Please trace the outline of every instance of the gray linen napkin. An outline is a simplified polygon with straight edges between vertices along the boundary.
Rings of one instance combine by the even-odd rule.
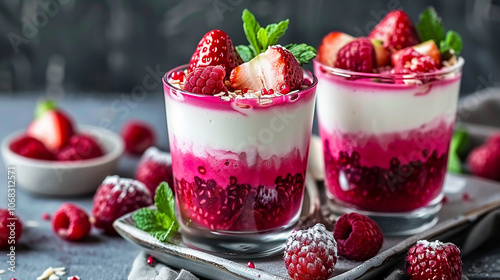
[[[157,263],[153,266],[147,265],[147,255],[142,251],[136,258],[132,266],[132,269],[128,277],[128,280],[199,280],[190,272],[182,269],[178,272],[172,269],[161,263]]]

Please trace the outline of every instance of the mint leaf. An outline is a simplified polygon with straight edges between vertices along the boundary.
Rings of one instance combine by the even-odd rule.
[[[419,34],[421,41],[424,42],[430,40],[434,40],[437,46],[440,46],[440,41],[444,40],[445,34],[444,28],[441,22],[440,18],[433,7],[428,7],[420,16],[419,21],[417,25],[417,30]]]
[[[166,182],[162,182],[158,187],[154,198],[154,202],[156,207],[159,212],[166,214],[171,217],[175,219],[175,199],[172,191]]]
[[[163,213],[161,213],[154,209],[148,208],[142,208],[135,212],[132,217],[135,223],[137,228],[147,232],[162,242],[167,241],[170,236],[178,230],[178,226],[177,222],[167,215]]]
[[[256,54],[260,53],[260,50],[257,37],[257,33],[260,28],[259,24],[256,20],[254,16],[248,9],[244,9],[242,14],[243,28],[248,41],[253,48]]]
[[[267,30],[261,27],[258,31],[257,34],[257,38],[259,42],[260,48],[260,49],[262,52],[266,50],[268,46],[268,35]]]
[[[179,230],[179,225],[175,216],[175,199],[171,190],[167,183],[163,182],[158,187],[154,198],[156,209],[146,208],[140,209],[133,214],[132,218],[135,223],[137,228],[147,232],[162,242],[168,241],[168,239],[171,235]]]
[[[301,64],[306,64],[312,59],[316,56],[316,52],[315,48],[304,43],[300,44],[289,44],[284,47],[289,50],[296,58]]]
[[[443,54],[451,50],[453,50],[454,54],[458,55],[462,49],[462,39],[460,35],[456,32],[452,30],[449,30],[446,34],[446,36],[444,40],[440,42],[440,50],[442,54]]]
[[[276,23],[266,26],[266,30],[268,34],[268,45],[272,46],[277,44],[279,39],[284,35],[287,29],[289,24],[289,20],[287,19],[288,20],[280,21],[277,25]]]
[[[249,61],[255,56],[252,50],[249,46],[244,45],[235,46],[238,53],[244,62],[248,62]]]

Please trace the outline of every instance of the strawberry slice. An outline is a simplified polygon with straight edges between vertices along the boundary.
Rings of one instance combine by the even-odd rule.
[[[338,51],[344,46],[355,38],[345,33],[339,32],[331,32],[325,36],[322,41],[318,49],[317,55],[317,59],[322,63],[329,66],[334,67],[337,56]]]
[[[441,57],[440,52],[437,46],[432,39],[428,41],[424,42],[417,45],[400,50],[392,54],[391,59],[392,65],[395,66],[399,64],[403,60],[402,56],[412,52],[408,50],[411,49],[422,55],[431,57],[434,62],[437,66],[441,65]]]
[[[243,63],[241,58],[235,48],[232,41],[224,31],[220,30],[212,30],[205,34],[198,44],[196,49],[191,58],[188,70],[188,74],[198,67],[215,66],[220,65],[224,67],[226,72],[226,78],[229,78],[229,75],[234,68]]]
[[[285,48],[278,45],[268,47],[267,51],[260,54],[249,61],[235,68],[231,73],[230,78],[231,86],[234,90],[247,88],[254,91],[259,91],[263,88],[267,90],[272,89],[278,93],[284,87],[288,86],[291,91],[298,89],[302,83],[303,79],[303,74],[299,63],[293,54]]]
[[[383,41],[384,47],[391,51],[395,51],[421,43],[417,32],[411,20],[407,14],[400,10],[396,10],[387,14],[375,27],[367,37],[371,39],[378,39]]]
[[[44,101],[39,104],[37,110],[37,116],[33,122],[29,125],[27,133],[28,135],[37,139],[43,143],[50,151],[54,152],[59,150],[68,144],[71,137],[74,133],[73,122],[65,113],[58,109],[53,101]]]

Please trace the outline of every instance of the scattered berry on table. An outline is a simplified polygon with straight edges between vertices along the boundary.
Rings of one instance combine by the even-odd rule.
[[[247,263],[247,267],[254,269],[255,268],[255,264],[251,261]]]
[[[444,243],[438,240],[431,242],[424,240],[420,240],[414,246],[409,249],[406,259],[406,270],[407,274],[412,280],[441,279],[458,280],[462,278],[462,261],[460,255],[460,251],[458,247],[452,243]]]
[[[143,207],[150,206],[153,202],[153,196],[146,186],[142,183],[136,180],[125,178],[121,178],[116,175],[114,176],[108,176],[102,183],[94,196],[93,201],[92,215],[95,220],[94,226],[97,228],[103,229],[105,233],[112,234],[116,233],[112,225],[116,219],[128,213]]]
[[[344,256],[352,260],[363,261],[375,256],[378,253],[382,246],[384,239],[381,229],[371,218],[357,213],[349,213],[341,216],[336,223],[333,233],[334,238],[337,241],[339,254]]]
[[[477,176],[493,180],[500,181],[500,141],[495,140],[494,136],[490,141],[472,150],[467,159],[467,162],[472,173]]]
[[[6,209],[0,209],[0,248],[7,248],[12,244],[9,244],[9,240],[13,233],[14,234],[13,239],[17,242],[21,238],[23,226],[20,219],[14,214],[10,211]],[[10,226],[13,222],[14,227]]]
[[[65,203],[59,207],[59,208],[54,214],[52,221],[52,226],[55,233],[59,236],[65,239],[72,241],[77,241],[82,239],[86,237],[90,233],[91,227],[88,214],[81,208],[71,203]]]
[[[147,260],[147,264],[151,266],[154,265],[155,261],[155,260],[152,256],[148,256]]]
[[[48,221],[51,219],[51,215],[50,214],[45,212],[46,213],[42,213],[41,216],[42,219]]]
[[[285,248],[284,259],[290,277],[295,280],[312,279],[327,279],[332,275],[337,259],[337,244],[331,232],[327,230],[322,224],[318,224],[306,230],[296,230],[288,237]]]
[[[151,126],[144,122],[136,120],[131,120],[126,123],[123,128],[121,132],[122,137],[125,143],[125,149],[129,154],[136,155],[140,155],[148,148],[155,145],[156,137],[153,129]]]

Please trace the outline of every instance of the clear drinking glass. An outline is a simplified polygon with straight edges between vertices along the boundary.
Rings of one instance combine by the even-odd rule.
[[[312,85],[305,89],[277,97],[265,98],[223,100],[219,97],[189,93],[170,83],[169,78],[174,72],[184,70],[186,65],[170,70],[163,79],[169,139],[178,217],[181,227],[183,241],[189,246],[221,255],[244,258],[274,254],[282,250],[288,235],[296,225],[301,211],[314,109],[317,80],[310,72],[304,71],[304,77],[312,80]]]
[[[342,213],[353,211],[371,216],[378,222],[385,234],[411,234],[425,229],[433,225],[437,220],[436,216],[441,207],[443,184],[446,172],[450,141],[452,137],[461,77],[464,60],[460,57],[454,65],[431,73],[402,75],[361,73],[330,67],[314,60],[314,72],[318,79],[317,98],[317,114],[324,153],[325,171],[325,182],[327,193],[332,200],[331,205],[334,211]]]

